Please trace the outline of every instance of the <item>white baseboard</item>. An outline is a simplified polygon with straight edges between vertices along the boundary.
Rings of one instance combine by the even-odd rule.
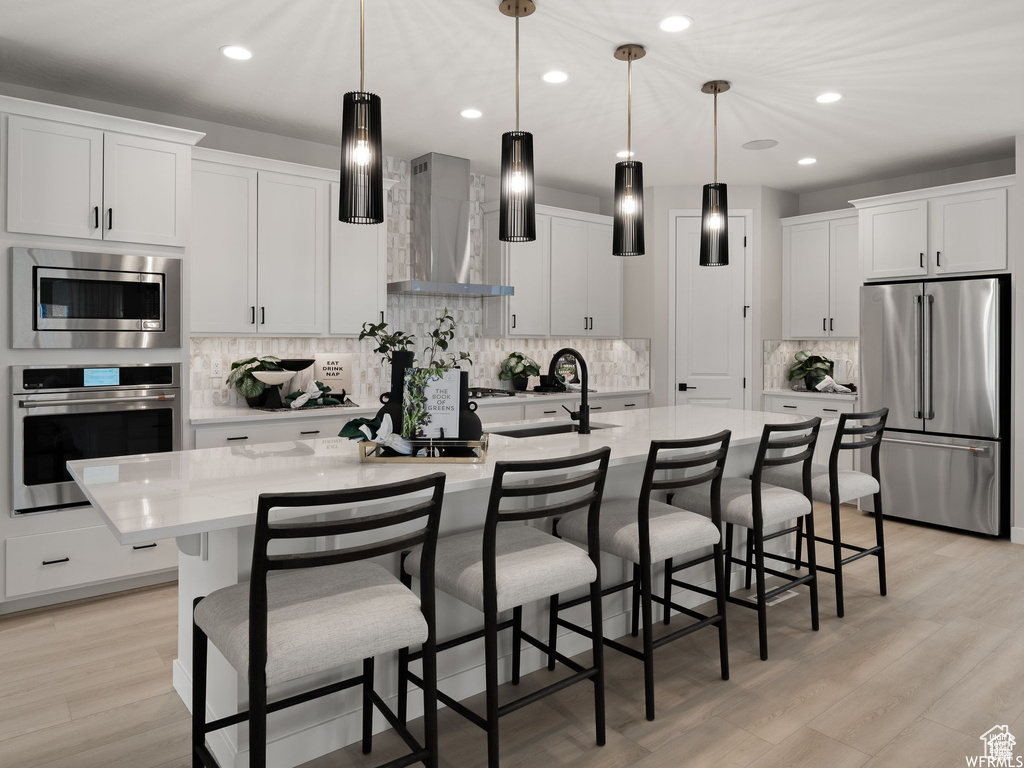
[[[1024,527],[1011,527],[1011,542],[1018,544],[1024,544]]]

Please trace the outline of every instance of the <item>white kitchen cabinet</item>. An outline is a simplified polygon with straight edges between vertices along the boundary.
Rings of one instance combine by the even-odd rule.
[[[193,202],[191,247],[189,256],[191,264],[191,306],[190,325],[192,332],[235,334],[250,334],[256,330],[257,284],[257,170],[195,160],[192,175],[192,196]]]
[[[860,224],[860,252],[866,281],[910,277],[930,277],[1006,270],[1007,266],[1007,188],[1013,185],[1014,177],[1008,176],[853,201],[859,210]]]
[[[326,185],[324,181],[300,176],[260,171],[258,175],[257,212],[257,279],[258,293],[257,326],[260,333],[279,335],[302,334],[320,334],[323,330],[323,277],[326,248]]]
[[[285,419],[277,419],[272,422],[252,423],[248,421],[240,421],[229,425],[196,426],[195,443],[196,449],[223,447],[239,447],[262,444],[321,438],[336,437],[346,422],[357,416],[346,412],[336,416],[318,418],[300,417]]]
[[[329,333],[341,335],[358,335],[364,322],[383,322],[387,307],[386,285],[387,279],[387,254],[386,243],[387,233],[385,224],[373,225],[351,224],[340,222],[336,214],[339,205],[340,185],[334,182],[330,185],[331,197],[328,213],[330,224],[329,267],[330,271]]]
[[[586,222],[572,219],[554,218],[551,223],[551,256],[550,279],[551,296],[550,315],[550,334],[557,337],[576,337],[587,336],[589,332],[588,282],[588,228]]]
[[[514,296],[485,299],[483,303],[485,335],[504,337],[545,337],[549,335],[551,219],[549,215],[536,215],[537,238],[534,242],[516,243],[501,243],[498,238],[499,221],[497,211],[493,210],[484,214],[485,283],[514,286]]]
[[[818,417],[824,420],[838,418],[841,413],[852,413],[856,411],[857,401],[819,393],[799,394],[765,393],[765,408],[767,412],[792,414],[807,417]],[[814,462],[825,465],[829,463],[830,454],[836,431],[834,428],[822,431],[815,449]],[[840,469],[855,469],[854,451],[844,451],[840,453],[839,464]]]
[[[594,337],[619,338],[622,334],[622,258],[612,254],[612,225],[588,223],[588,254],[587,273],[589,329],[587,335]]]
[[[101,130],[97,128],[12,114],[8,119],[8,231],[35,234],[181,247],[188,243],[189,183],[191,144]]]
[[[811,339],[835,337],[856,337],[859,333],[859,289],[861,282],[858,255],[858,219],[847,211],[783,219],[783,273],[784,339]]]

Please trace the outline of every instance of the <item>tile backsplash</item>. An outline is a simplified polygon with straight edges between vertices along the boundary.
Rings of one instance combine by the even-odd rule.
[[[533,357],[544,369],[553,353],[564,346],[577,349],[587,361],[593,388],[601,390],[649,389],[650,340],[646,339],[606,340],[584,338],[502,339],[482,338],[482,298],[388,295],[388,322],[390,327],[416,335],[418,357],[440,313],[447,307],[458,324],[451,352],[468,351],[474,363],[468,368],[473,385],[499,387],[510,386],[497,378],[501,361],[512,351],[521,351]],[[284,358],[311,358],[317,353],[352,353],[353,400],[361,405],[372,404],[389,385],[390,370],[373,351],[373,344],[352,338],[214,337],[195,337],[190,339],[191,406],[196,407],[242,404],[240,397],[224,383],[232,361],[258,355],[272,355]],[[410,279],[412,235],[410,161],[386,156],[383,175],[398,180],[388,194],[387,213],[388,282]],[[483,282],[483,204],[485,193],[485,176],[471,173],[470,192],[470,282]],[[220,359],[225,376],[213,380],[210,366],[213,359]]]
[[[764,390],[779,389],[789,389],[791,384],[788,380],[788,371],[795,361],[794,356],[796,352],[803,350],[826,357],[832,360],[843,358],[851,360],[850,381],[859,383],[859,341],[855,339],[828,339],[826,340],[765,340],[763,347],[763,386]]]

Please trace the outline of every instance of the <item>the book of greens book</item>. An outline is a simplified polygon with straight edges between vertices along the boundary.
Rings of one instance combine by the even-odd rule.
[[[402,408],[403,419],[402,436],[408,439],[417,438],[441,438],[457,438],[459,434],[459,405],[460,371],[451,370],[438,374],[435,370],[422,368],[408,368],[405,373]]]

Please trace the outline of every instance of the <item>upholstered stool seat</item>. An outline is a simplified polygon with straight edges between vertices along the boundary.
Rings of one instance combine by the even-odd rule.
[[[497,608],[499,612],[549,597],[551,594],[592,583],[597,577],[596,568],[586,551],[531,526],[519,524],[500,524],[496,533],[496,566]],[[483,530],[438,538],[434,587],[482,611],[484,606]],[[405,562],[406,572],[419,579],[421,548],[413,549]],[[585,526],[588,509],[581,509]]]
[[[649,520],[651,560],[655,562],[664,561],[720,543],[720,531],[709,518],[651,499]],[[637,503],[637,499],[612,499],[603,502],[599,526],[599,543],[602,551],[637,564],[641,563],[641,549]],[[585,510],[579,510],[563,517],[558,524],[558,533],[562,537],[583,543],[587,542],[587,515]]]
[[[851,470],[839,469],[837,473],[839,503],[846,503],[878,493],[880,488],[879,482],[869,474]],[[766,468],[762,475],[763,482],[801,492],[803,481],[801,468],[793,465]],[[823,503],[831,503],[829,468],[825,465],[811,464],[811,489],[814,500]]]
[[[427,639],[427,623],[421,611],[419,598],[384,568],[372,562],[357,562],[313,570],[305,569],[272,573],[267,578],[268,629],[266,674],[268,686],[331,670],[346,664],[422,643]],[[195,611],[195,622],[238,672],[247,674],[249,662],[249,583],[245,582],[215,591],[200,602]]]
[[[761,486],[762,519],[764,526],[777,525],[807,514],[811,511],[811,502],[800,492],[770,484],[763,475],[764,482]],[[721,496],[722,518],[723,522],[748,528],[754,528],[753,501],[750,479],[726,478],[722,480]],[[708,488],[706,484],[680,489],[672,498],[672,505],[710,518],[712,513]]]

